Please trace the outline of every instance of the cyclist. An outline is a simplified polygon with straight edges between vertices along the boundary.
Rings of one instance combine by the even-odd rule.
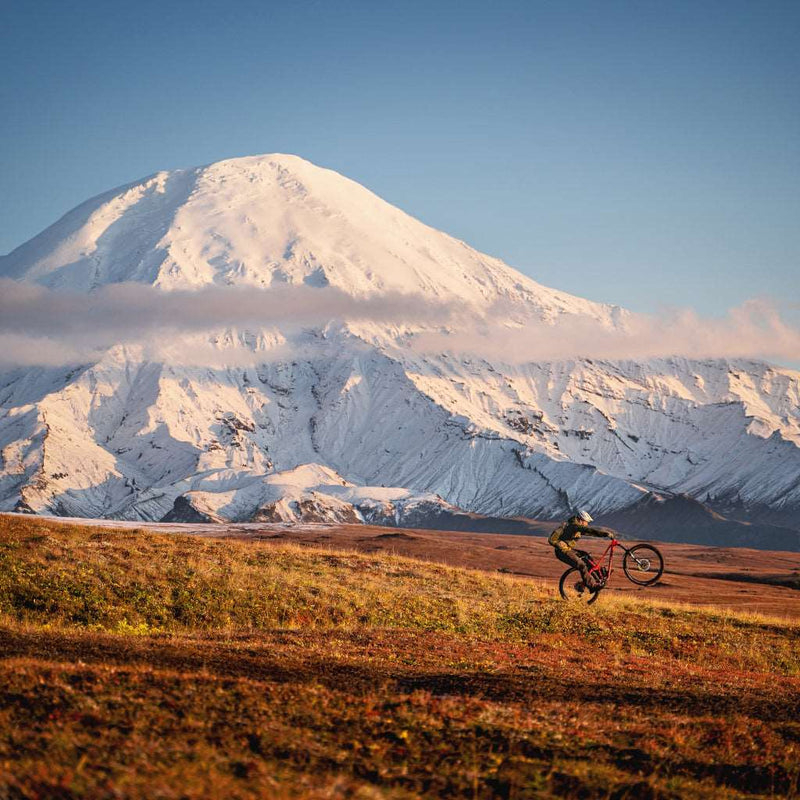
[[[588,527],[593,520],[586,510],[580,510],[552,532],[548,540],[553,547],[555,556],[561,561],[571,567],[577,567],[582,575],[584,584],[591,591],[602,584],[595,576],[589,574],[590,568],[585,560],[589,555],[586,551],[575,549],[574,544],[583,534],[600,537],[613,538],[617,535],[609,529]]]

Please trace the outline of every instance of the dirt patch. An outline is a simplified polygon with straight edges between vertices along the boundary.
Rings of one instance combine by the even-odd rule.
[[[695,573],[693,577],[725,581],[731,581],[741,583],[749,583],[770,586],[784,587],[800,591],[800,576],[794,575],[765,575],[751,574],[747,571],[734,573],[719,573],[715,572],[707,573]]]

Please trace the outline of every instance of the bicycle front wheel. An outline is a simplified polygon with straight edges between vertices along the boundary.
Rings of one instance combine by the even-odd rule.
[[[600,589],[589,590],[585,585],[581,574],[578,568],[573,567],[567,570],[562,576],[559,585],[559,591],[562,598],[571,602],[579,603],[583,603],[587,605],[593,604],[598,598]]]
[[[641,544],[630,548],[625,554],[623,561],[623,570],[628,579],[638,585],[651,585],[657,582],[663,574],[664,568],[663,556],[655,546]]]

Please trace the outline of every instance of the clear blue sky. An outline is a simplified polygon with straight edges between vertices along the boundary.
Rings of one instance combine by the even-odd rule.
[[[207,163],[227,157],[277,151],[295,153],[354,178],[411,214],[507,261],[545,284],[646,312],[662,305],[691,305],[713,314],[754,295],[771,295],[791,305],[800,303],[800,2],[722,0],[454,2],[248,1],[0,0],[0,253],[8,252],[93,194],[162,169]]]

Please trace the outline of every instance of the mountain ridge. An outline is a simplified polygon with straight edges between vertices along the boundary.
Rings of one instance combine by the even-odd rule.
[[[800,506],[800,374],[752,360],[663,358],[637,362],[578,359],[520,363],[414,347],[415,336],[444,326],[421,323],[403,325],[347,320],[291,332],[278,326],[182,336],[181,346],[211,346],[220,356],[216,366],[153,362],[137,344],[116,345],[79,369],[55,367],[0,373],[0,509],[22,505],[41,513],[159,519],[172,512],[176,500],[201,494],[212,516],[224,505],[241,509],[253,483],[314,462],[359,486],[396,487],[418,495],[439,495],[445,503],[488,516],[554,518],[584,504],[600,515],[620,512],[652,494],[686,494],[701,502],[767,510],[791,520]],[[393,207],[354,182],[293,156],[265,156],[223,161],[197,169],[164,172],[97,196],[0,260],[0,276],[56,289],[89,292],[120,281],[150,283],[162,291],[217,285],[269,290],[277,286],[333,287],[352,296],[369,298],[393,291],[455,304],[479,320],[503,303],[503,323],[513,332],[524,319],[592,321],[609,329],[625,327],[627,311],[548,288]],[[274,355],[278,343],[297,355]]]

